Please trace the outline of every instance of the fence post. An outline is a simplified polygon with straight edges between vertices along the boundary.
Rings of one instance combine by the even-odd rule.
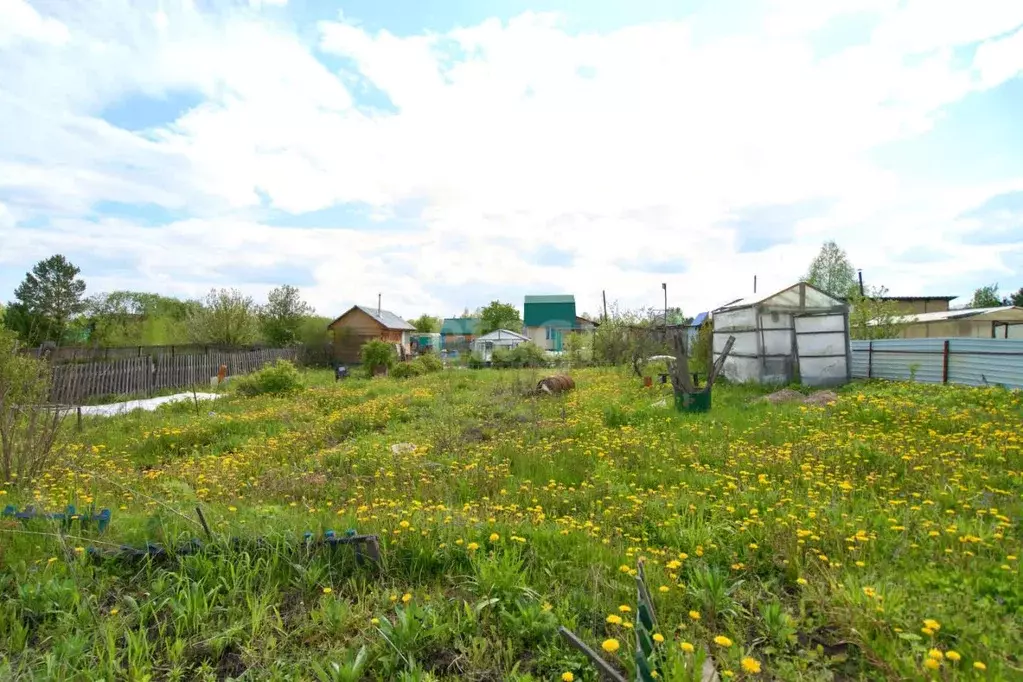
[[[871,339],[868,344],[868,379],[872,378],[872,360],[873,346],[873,342]]]
[[[943,345],[943,355],[942,378],[942,384],[948,384],[949,365],[950,345],[949,339],[945,339]]]

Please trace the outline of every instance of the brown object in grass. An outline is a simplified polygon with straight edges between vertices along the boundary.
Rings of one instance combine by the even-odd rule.
[[[575,383],[573,379],[566,375],[553,375],[555,376],[546,377],[540,380],[536,386],[535,393],[539,395],[546,394],[555,394],[575,389]]]

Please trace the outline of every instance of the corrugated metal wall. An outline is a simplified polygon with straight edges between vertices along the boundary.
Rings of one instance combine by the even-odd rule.
[[[948,341],[948,382],[978,386],[987,385],[1002,385],[1012,388],[1023,388],[1023,340],[1004,339],[950,338],[930,338],[926,339],[894,339],[852,342],[852,375],[857,378],[876,378],[906,380],[912,378],[922,382],[939,383],[943,381],[944,354],[945,342]]]

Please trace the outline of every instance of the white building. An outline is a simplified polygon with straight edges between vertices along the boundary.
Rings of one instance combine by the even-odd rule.
[[[715,359],[719,356],[729,336],[735,336],[735,343],[721,371],[731,381],[786,384],[796,381],[813,386],[839,385],[850,379],[849,305],[804,282],[800,282],[781,291],[735,301],[713,311],[714,326],[713,347]]]
[[[476,338],[472,343],[473,351],[479,355],[485,363],[492,360],[492,354],[495,349],[503,349],[510,350],[529,340],[526,336],[506,329],[498,329]]]

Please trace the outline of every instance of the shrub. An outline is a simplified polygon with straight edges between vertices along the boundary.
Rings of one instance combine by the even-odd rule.
[[[250,396],[267,394],[280,395],[294,391],[302,387],[298,369],[288,360],[277,360],[276,362],[246,376],[240,377],[236,382],[237,390],[240,394]]]
[[[393,344],[388,343],[378,339],[373,339],[363,345],[360,352],[360,358],[370,375],[378,368],[383,367],[389,370],[395,364],[396,358],[396,354]]]
[[[422,364],[417,361],[410,361],[397,364],[390,370],[389,375],[395,378],[403,379],[423,375],[425,371]]]
[[[470,369],[478,369],[484,367],[485,363],[481,355],[475,352],[470,354],[468,359],[467,364]]]
[[[0,328],[0,458],[0,473],[3,481],[29,481],[44,470],[54,460],[61,450],[58,437],[65,412],[45,406],[50,396],[51,380],[49,368],[46,362],[18,354],[15,333]]]
[[[549,365],[549,358],[546,352],[542,348],[531,342],[525,342],[515,347],[511,352],[511,360],[513,365],[519,367],[543,367]]]
[[[427,373],[440,371],[443,370],[444,366],[443,362],[434,353],[428,353],[417,358],[416,362],[421,364]]]
[[[513,360],[512,350],[504,348],[497,348],[492,351],[491,362],[493,367],[498,368],[504,368],[512,366]]]

